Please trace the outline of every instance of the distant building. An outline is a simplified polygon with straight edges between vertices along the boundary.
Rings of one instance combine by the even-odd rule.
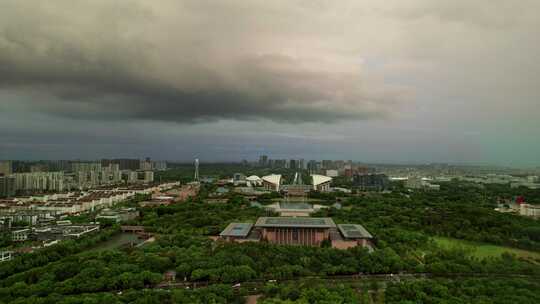
[[[520,181],[518,182],[513,182],[510,184],[511,188],[515,188],[524,187],[531,189],[540,189],[540,183],[533,182],[527,181]]]
[[[15,179],[15,190],[18,191],[28,192],[37,191],[56,191],[60,192],[64,190],[64,172],[36,172],[32,173],[16,173],[12,175]]]
[[[308,171],[312,173],[318,172],[318,171],[320,168],[319,164],[314,160],[310,160],[309,162],[308,160],[307,167]]]
[[[74,172],[97,172],[101,171],[102,167],[102,164],[97,162],[75,162],[71,164],[71,171]]]
[[[150,183],[154,181],[154,172],[152,171],[144,171],[143,176],[143,182],[148,183]]]
[[[331,177],[338,177],[339,175],[339,174],[338,170],[332,169],[328,169],[330,170],[326,170],[326,176]]]
[[[15,196],[16,191],[15,184],[15,177],[11,176],[0,176],[0,198],[5,197],[11,197]]]
[[[353,177],[353,186],[363,191],[371,190],[374,191],[381,191],[387,189],[389,185],[389,180],[387,176],[383,174],[354,174]]]
[[[48,171],[48,166],[47,166],[44,164],[35,164],[30,166],[30,172],[44,172]]]
[[[298,164],[297,160],[293,159],[289,160],[289,168],[292,169],[298,169]]]
[[[120,170],[139,170],[140,168],[140,160],[138,159],[102,159],[101,163],[103,167],[104,166],[108,166],[110,164],[118,164]]]
[[[141,160],[139,166],[140,170],[146,171],[150,171],[154,169],[153,166],[153,162],[149,159],[151,158],[146,158],[145,160]]]
[[[259,159],[259,166],[264,167],[268,166],[268,156],[266,155],[261,155]]]
[[[233,176],[233,181],[234,185],[246,184],[246,176],[244,174],[240,173],[235,173]]]
[[[335,169],[335,168],[334,164],[332,160],[322,160],[322,169]]]
[[[11,175],[13,172],[12,162],[10,161],[0,161],[0,176],[4,176]]]
[[[167,170],[167,162],[165,161],[155,161],[153,164],[154,170],[160,171],[164,171]]]
[[[414,189],[435,190],[440,190],[440,185],[435,184],[431,184],[429,181],[419,177],[409,177],[405,182],[405,187],[410,189]]]

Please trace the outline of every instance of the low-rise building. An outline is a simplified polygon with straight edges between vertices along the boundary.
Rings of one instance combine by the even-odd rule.
[[[13,251],[0,251],[0,263],[2,262],[6,262],[11,260],[13,256]]]
[[[430,183],[430,181],[426,179],[418,177],[414,177],[410,176],[405,182],[405,187],[410,189],[414,189],[435,190],[440,190],[440,185]]]
[[[221,238],[227,241],[236,242],[254,241],[258,241],[258,238],[249,238],[249,236],[252,231],[253,224],[249,223],[230,223],[220,234],[220,238]]]
[[[389,181],[388,177],[384,174],[354,174],[352,180],[353,186],[357,188],[362,191],[383,191],[389,187]]]
[[[134,208],[121,208],[123,209],[116,210],[104,209],[100,214],[96,216],[96,221],[103,221],[103,220],[112,222],[117,223],[129,221],[134,219],[138,217],[139,215],[139,211],[138,211]]]
[[[354,247],[359,246],[367,248],[371,250],[373,247],[373,242],[372,244],[373,237],[362,225],[354,224],[338,224],[338,229],[340,233],[336,235],[332,239],[332,247],[340,249],[346,249]]]
[[[326,176],[331,177],[338,177],[339,175],[339,171],[334,169],[330,169],[325,171],[326,175]]]
[[[21,229],[12,231],[12,236],[11,234],[12,240],[12,241],[16,242],[20,242],[25,241],[28,239],[28,235],[31,233],[31,229],[27,229],[29,228],[25,229]]]
[[[322,205],[315,205],[303,202],[277,202],[272,204],[265,206],[265,209],[277,213],[281,216],[307,217],[311,215],[311,214],[320,210],[329,207]]]
[[[523,216],[526,216],[536,218],[540,218],[540,205],[534,205],[525,203],[521,203],[519,206],[519,214]]]

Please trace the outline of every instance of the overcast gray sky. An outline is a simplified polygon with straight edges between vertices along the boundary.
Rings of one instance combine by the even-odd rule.
[[[185,160],[199,157],[205,160],[226,160],[255,159],[261,152],[274,157],[288,157],[350,159],[369,162],[460,162],[523,166],[540,166],[540,17],[540,1],[461,0],[329,1],[252,1],[106,0],[80,1],[69,0],[37,1],[4,0],[0,2],[0,159],[37,159],[127,157],[151,157],[156,159]]]

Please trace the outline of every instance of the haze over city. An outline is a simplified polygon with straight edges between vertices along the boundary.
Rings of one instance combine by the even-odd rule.
[[[42,2],[5,0],[0,5],[0,159],[93,159],[119,157],[150,157],[154,159],[191,160],[196,157],[209,161],[255,159],[263,153],[276,158],[350,159],[368,162],[428,163],[439,162],[524,166],[540,166],[539,118],[540,114],[538,76],[540,72],[540,19],[536,16],[540,6],[538,1],[211,1],[50,1]]]

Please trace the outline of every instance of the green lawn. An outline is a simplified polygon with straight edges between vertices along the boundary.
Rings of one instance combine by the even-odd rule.
[[[499,257],[502,253],[507,252],[517,255],[518,257],[531,258],[535,259],[540,260],[540,252],[529,251],[515,248],[494,245],[482,243],[479,243],[468,241],[451,238],[441,237],[434,237],[435,242],[440,246],[446,248],[450,248],[458,246],[463,247],[470,248],[475,256],[479,258],[492,257]]]

